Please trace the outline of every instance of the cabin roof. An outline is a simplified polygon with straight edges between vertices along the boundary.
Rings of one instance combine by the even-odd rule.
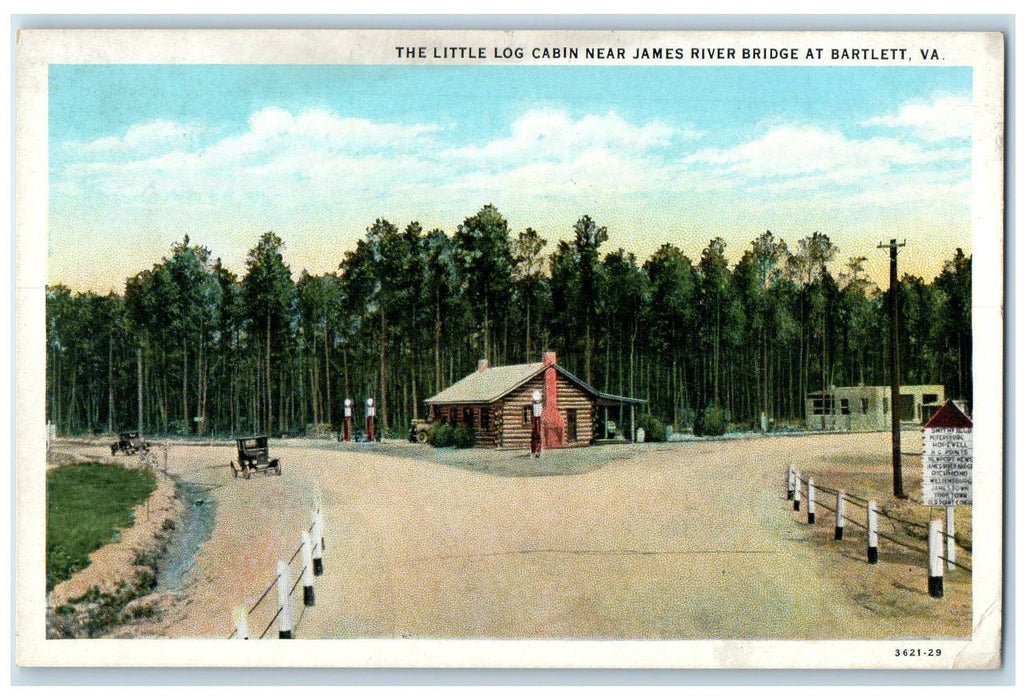
[[[426,400],[426,404],[479,403],[493,403],[541,373],[546,365],[541,362],[491,367],[473,372],[442,391]]]
[[[442,391],[426,400],[426,404],[470,404],[477,403],[488,404],[499,400],[538,376],[548,365],[542,362],[490,367],[473,372]],[[617,403],[640,404],[645,400],[618,396],[598,391],[555,363],[554,368],[570,381],[603,403]]]

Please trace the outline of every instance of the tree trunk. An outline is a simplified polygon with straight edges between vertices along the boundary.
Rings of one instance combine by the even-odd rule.
[[[142,348],[137,348],[136,358],[137,360],[137,429],[142,435],[144,431],[143,414],[143,373],[142,352]]]
[[[342,348],[343,356],[344,384],[345,398],[352,398],[352,393],[350,378],[348,360],[348,354],[345,343]]]
[[[442,376],[442,328],[441,305],[441,297],[440,292],[436,287],[435,304],[435,327],[434,331],[435,359],[435,393],[439,392],[443,389]]]
[[[197,434],[201,434],[204,432],[205,424],[204,388],[205,384],[204,377],[204,363],[205,359],[203,334],[201,331],[199,344],[197,364],[197,385],[196,408],[196,416],[200,418],[200,421],[196,423]]]
[[[720,367],[720,310],[719,303],[717,303],[714,354],[713,379],[714,391],[714,404],[716,408],[720,408],[720,394],[719,389]]]
[[[271,389],[271,371],[270,367],[271,349],[271,321],[270,314],[266,315],[265,336],[265,365],[264,369],[266,409],[265,430],[269,435],[273,429],[273,411]]]
[[[586,323],[585,342],[585,380],[587,384],[591,385],[593,381],[591,371],[591,363],[592,349],[591,345],[592,341],[591,336],[591,325],[590,321]]]
[[[108,342],[108,414],[107,418],[108,424],[108,433],[114,433],[113,425],[114,421],[113,417],[114,407],[114,394],[113,371],[113,342]]]
[[[417,375],[417,357],[415,352],[413,352],[412,343],[411,346],[411,358],[410,383],[412,399],[412,412],[414,421],[419,419],[419,411],[417,395],[417,385],[416,381]]]
[[[312,421],[315,426],[319,424],[318,395],[319,394],[317,376],[317,358],[315,356],[311,358],[309,369],[310,389],[312,417]],[[305,425],[306,421],[305,409],[302,418]]]
[[[330,426],[332,422],[331,389],[330,352],[329,346],[327,318],[325,320],[324,349],[325,363],[324,361],[325,383],[326,390],[325,394],[324,411],[322,412],[326,418],[325,422]]]
[[[388,425],[387,402],[387,385],[386,362],[386,330],[384,308],[382,305],[380,315],[380,404],[379,417],[381,430]]]
[[[823,402],[823,410],[821,416],[821,429],[826,430],[826,410],[827,406],[826,402],[827,380],[826,330],[827,315],[826,312],[826,306],[824,303],[824,310],[821,337],[821,387]]]
[[[489,311],[489,307],[487,299],[485,305],[484,328],[484,360],[491,362],[490,352],[489,354],[490,346],[490,337],[489,328],[490,324]]]
[[[183,331],[182,338],[182,358],[183,363],[182,374],[182,417],[184,424],[184,428],[187,434],[191,432],[190,427],[189,415],[187,396],[187,376],[188,372],[187,355],[186,335]]]
[[[635,399],[635,344],[637,333],[637,323],[635,322],[630,341],[629,364],[629,383],[630,397]]]
[[[529,300],[526,305],[526,324],[525,353],[525,362],[531,362],[531,306]]]
[[[405,378],[403,378],[401,382],[403,392],[402,407],[398,417],[400,426],[407,424],[406,415],[407,408],[410,404],[411,395],[410,392],[410,385],[406,383]],[[397,372],[397,375],[401,377],[401,374]]]

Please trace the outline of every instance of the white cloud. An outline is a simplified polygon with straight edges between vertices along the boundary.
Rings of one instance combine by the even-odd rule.
[[[419,189],[436,199],[440,186],[450,193],[486,197],[515,189],[522,198],[564,199],[576,196],[628,197],[653,193],[680,194],[697,191],[762,192],[761,196],[801,196],[818,189],[855,191],[901,176],[919,178],[939,168],[949,172],[968,167],[968,147],[924,148],[920,143],[880,137],[861,141],[816,125],[777,124],[750,141],[723,148],[703,148],[674,160],[681,151],[677,139],[693,137],[656,120],[635,125],[614,112],[576,118],[560,109],[531,109],[512,122],[507,135],[482,145],[453,149],[433,136],[442,129],[434,124],[400,124],[345,117],[324,108],[294,112],[270,106],[252,114],[244,131],[224,137],[203,147],[179,145],[199,128],[163,121],[148,122],[129,129],[123,136],[100,139],[81,151],[79,161],[55,168],[54,189],[68,196],[94,191],[129,207],[134,197],[142,207],[161,200],[184,207],[243,201],[248,196],[260,202],[282,201],[297,206],[359,200],[370,203],[391,198],[396,191],[420,201]],[[136,158],[123,158],[130,147],[138,151]],[[160,142],[167,145],[159,153],[151,149]],[[103,157],[120,147],[120,157]]]
[[[668,146],[676,136],[687,135],[658,120],[653,120],[639,126],[627,121],[613,111],[600,115],[587,115],[575,120],[568,111],[552,108],[528,110],[512,123],[509,136],[489,142],[483,146],[472,146],[456,149],[450,154],[455,158],[482,163],[502,164],[547,161],[566,161],[578,158],[582,152],[604,151],[637,154]]]
[[[364,119],[343,117],[330,110],[322,109],[309,109],[296,114],[277,107],[269,107],[253,114],[249,121],[251,138],[270,142],[280,138],[310,142],[318,142],[329,147],[364,145],[386,146],[395,144],[398,140],[412,138],[428,133],[439,131],[441,127],[431,124],[406,125],[393,123],[379,123]]]
[[[341,116],[329,110],[314,109],[297,112],[271,107],[253,113],[244,132],[226,136],[204,146],[181,147],[181,135],[196,133],[172,122],[151,122],[130,128],[123,136],[101,139],[83,148],[64,148],[61,157],[77,159],[55,167],[55,185],[73,182],[117,200],[120,206],[131,206],[133,197],[146,199],[134,204],[148,207],[161,200],[178,200],[178,206],[193,207],[235,201],[247,194],[264,201],[279,198],[308,202],[312,196],[352,195],[362,189],[377,195],[384,183],[402,175],[416,179],[426,166],[415,153],[425,146],[424,139],[440,129],[436,125],[385,123]]]
[[[939,141],[953,139],[969,139],[972,134],[972,104],[969,96],[955,95],[938,95],[927,101],[918,101],[905,104],[895,113],[876,117],[863,121],[861,126],[879,126],[911,132],[915,137],[928,141]]]
[[[836,130],[828,130],[815,125],[782,125],[771,128],[759,138],[727,148],[706,148],[682,159],[682,164],[694,174],[703,174],[703,186],[708,188],[735,187],[742,184],[771,186],[777,190],[805,190],[831,185],[864,188],[867,179],[901,171],[916,170],[941,163],[968,163],[969,150],[952,148],[935,150],[924,149],[920,145],[887,138],[851,139]]]
[[[175,121],[158,119],[134,125],[125,131],[124,135],[103,137],[90,142],[71,142],[64,144],[67,148],[84,153],[103,155],[125,154],[138,156],[171,149],[181,149],[189,147],[193,139],[204,131],[202,127],[194,124],[185,124]]]

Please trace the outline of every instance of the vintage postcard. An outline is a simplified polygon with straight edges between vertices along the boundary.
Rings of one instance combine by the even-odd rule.
[[[1004,37],[999,33],[808,32],[24,30],[17,37],[17,535],[16,661],[23,666],[189,666],[995,669],[1002,663]]]

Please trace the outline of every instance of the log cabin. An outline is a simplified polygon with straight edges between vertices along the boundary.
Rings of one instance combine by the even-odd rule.
[[[590,445],[605,434],[611,408],[623,425],[622,436],[631,441],[635,435],[635,407],[645,404],[645,400],[600,392],[558,365],[555,352],[545,352],[541,362],[493,367],[481,359],[476,371],[426,400],[432,422],[473,427],[476,446],[527,450],[530,446],[533,391],[540,391],[542,398],[542,445],[547,449]]]

